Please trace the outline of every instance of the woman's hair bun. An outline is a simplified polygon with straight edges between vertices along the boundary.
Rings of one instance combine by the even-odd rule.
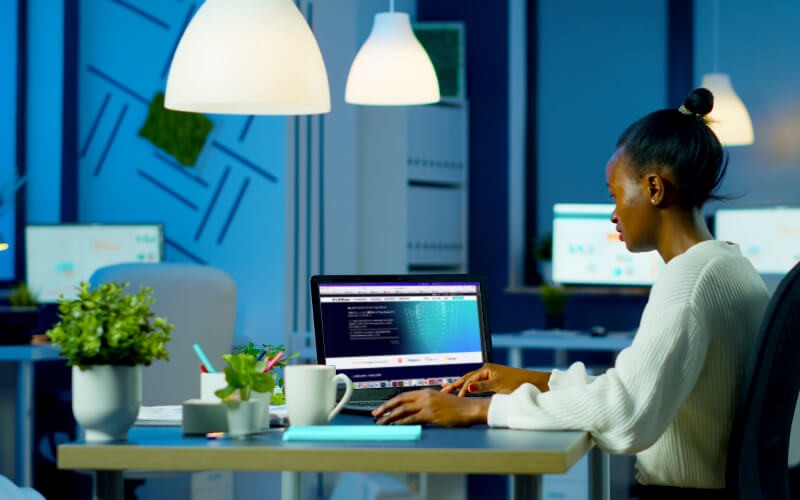
[[[714,102],[713,94],[708,89],[702,88],[697,88],[690,92],[685,99],[683,106],[692,113],[701,116],[705,116],[711,112]]]

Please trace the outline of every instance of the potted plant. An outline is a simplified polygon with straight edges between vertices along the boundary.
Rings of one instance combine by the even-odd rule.
[[[89,283],[81,282],[76,300],[59,300],[59,320],[47,333],[52,343],[61,349],[61,354],[72,368],[73,413],[78,423],[84,428],[86,441],[125,440],[128,430],[135,420],[141,403],[141,365],[148,366],[156,359],[169,360],[165,344],[169,339],[173,325],[168,324],[166,319],[156,317],[149,307],[153,304],[152,289],[143,286],[137,294],[125,294],[124,290],[129,284],[109,283],[90,289]]]
[[[545,328],[552,329],[558,329],[563,328],[564,324],[565,311],[565,307],[567,299],[567,293],[565,288],[561,286],[543,284],[540,287],[540,294],[543,305],[545,316]]]
[[[261,344],[261,347],[257,347],[253,342],[249,342],[246,346],[234,349],[231,353],[247,353],[263,361],[262,368],[271,360],[278,359],[271,368],[273,376],[275,380],[275,386],[270,397],[270,403],[273,405],[285,405],[285,397],[282,390],[283,386],[283,370],[290,360],[300,355],[296,352],[290,356],[285,356],[285,346],[281,344],[277,345]]]
[[[265,358],[259,361],[258,356],[248,352],[237,352],[230,354],[226,354],[221,357],[228,363],[224,370],[227,386],[214,392],[226,406],[229,432],[232,436],[241,437],[268,427],[270,396],[275,386],[275,379],[271,370],[276,364]],[[263,393],[264,397],[258,397],[254,395]]]
[[[38,301],[37,294],[28,287],[27,283],[23,281],[18,283],[12,288],[8,298],[12,307],[17,308],[38,308]]]
[[[0,307],[0,344],[26,344],[31,343],[32,335],[37,327],[39,310],[37,296],[24,282],[18,282],[10,291],[8,295],[9,307],[5,306]]]

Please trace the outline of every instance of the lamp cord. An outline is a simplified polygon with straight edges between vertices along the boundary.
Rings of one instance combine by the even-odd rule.
[[[712,47],[713,65],[713,69],[714,73],[719,73],[719,48],[720,26],[720,5],[719,0],[714,0],[713,27],[713,43]]]
[[[395,10],[395,0],[390,0],[389,4],[390,6],[390,12],[394,12]]]

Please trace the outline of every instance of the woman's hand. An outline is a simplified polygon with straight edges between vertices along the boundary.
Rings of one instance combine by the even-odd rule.
[[[403,393],[391,399],[372,412],[378,424],[434,424],[445,427],[461,427],[487,423],[490,398],[460,398],[429,389]]]
[[[511,393],[524,383],[530,383],[536,386],[540,391],[545,392],[549,389],[548,384],[551,373],[510,367],[491,363],[487,363],[480,368],[466,374],[454,382],[442,386],[441,392],[446,393],[458,391],[458,396],[462,397],[469,393],[482,393],[491,392],[504,394]]]

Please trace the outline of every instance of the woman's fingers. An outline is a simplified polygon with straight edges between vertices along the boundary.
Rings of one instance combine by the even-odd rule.
[[[475,375],[480,370],[474,370],[462,376],[454,382],[443,385],[440,392],[446,393],[450,393],[455,390],[459,390],[463,387],[465,380]]]
[[[479,371],[472,372],[466,376],[464,382],[460,388],[458,395],[459,397],[463,397],[472,392],[476,392],[476,384],[486,381],[485,384],[491,384],[488,371],[483,370],[477,370]]]
[[[379,424],[398,423],[419,412],[420,406],[418,403],[419,391],[413,391],[396,396],[380,407],[373,411],[373,415],[377,418],[376,422]]]

